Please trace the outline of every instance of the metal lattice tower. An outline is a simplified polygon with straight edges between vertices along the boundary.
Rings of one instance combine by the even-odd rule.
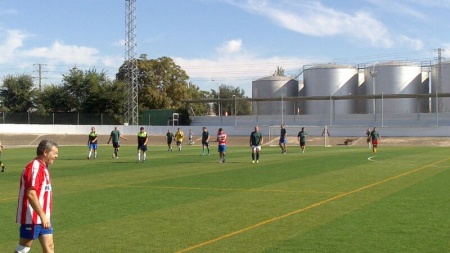
[[[136,0],[125,0],[126,5],[125,22],[126,27],[125,32],[125,62],[127,65],[127,69],[125,79],[127,85],[126,104],[126,108],[125,119],[129,124],[134,125],[138,125],[138,71],[136,53],[137,46],[136,37]]]

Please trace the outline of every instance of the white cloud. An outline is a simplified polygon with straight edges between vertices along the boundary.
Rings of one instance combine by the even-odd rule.
[[[95,63],[99,60],[98,50],[94,48],[85,47],[72,45],[66,45],[61,42],[56,41],[49,47],[43,47],[30,49],[23,52],[23,56],[45,59],[54,63],[75,64],[83,64],[90,65]]]
[[[14,59],[18,49],[20,49],[23,45],[24,40],[30,35],[28,35],[19,30],[7,30],[5,34],[5,38],[3,42],[1,43],[0,44],[0,64],[11,61]]]
[[[427,1],[421,0],[403,0],[407,3],[405,4],[416,4],[427,7],[433,7],[450,9],[450,1],[448,0],[425,0]]]
[[[416,1],[408,1],[386,0],[366,0],[370,3],[380,8],[384,11],[386,11],[392,13],[400,14],[414,17],[422,20],[426,20],[427,18],[422,12],[417,10],[412,7],[412,6],[417,3],[413,3]],[[423,0],[420,1],[423,2]]]
[[[202,58],[192,59],[188,59],[177,57],[173,57],[174,61],[184,69],[191,78],[198,78],[209,79],[213,78],[218,79],[233,79],[259,77],[272,75],[278,66],[283,67],[287,73],[295,74],[297,72],[302,69],[303,65],[311,63],[313,59],[305,59],[294,57],[281,57],[261,58],[256,56],[246,55],[238,55],[240,56],[226,57],[221,57],[213,59]]]
[[[413,39],[403,35],[400,35],[399,39],[403,44],[408,45],[408,47],[412,48],[415,50],[420,50],[424,48],[424,43],[422,40],[418,39]]]
[[[240,39],[236,39],[238,40],[232,40],[228,41],[221,46],[218,50],[220,53],[225,54],[232,54],[241,51],[242,47],[242,40]]]
[[[394,43],[392,36],[386,26],[375,18],[367,11],[360,11],[352,12],[351,14],[335,10],[325,6],[318,1],[283,1],[279,4],[275,4],[268,0],[264,1],[246,0],[247,1],[225,0],[226,2],[234,5],[253,13],[270,18],[277,24],[290,30],[300,33],[312,36],[345,36],[349,38],[354,38],[362,42],[366,42],[374,47],[390,48]]]
[[[125,41],[123,38],[122,40],[114,41],[112,44],[112,46],[117,47],[124,47],[125,45]]]

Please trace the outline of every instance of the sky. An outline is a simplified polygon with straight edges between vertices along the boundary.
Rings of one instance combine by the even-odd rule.
[[[305,66],[330,63],[354,65],[388,61],[436,62],[438,48],[443,49],[443,60],[450,59],[450,0],[223,0],[136,0],[136,38],[137,44],[136,57],[146,53],[148,59],[171,57],[190,77],[189,81],[206,91],[217,90],[218,84],[242,88],[246,96],[251,97],[252,81],[272,75],[278,67],[283,68],[288,76],[298,76]],[[125,0],[0,0],[0,76],[30,74],[38,80],[40,65],[42,85],[59,84],[62,76],[74,67],[84,70],[94,69],[106,72],[112,80],[125,59]]]

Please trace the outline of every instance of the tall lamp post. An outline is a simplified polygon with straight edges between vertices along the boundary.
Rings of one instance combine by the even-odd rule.
[[[220,88],[219,84],[216,83],[217,87],[217,96],[218,100],[220,100]],[[221,105],[220,101],[218,101],[218,116],[221,116]],[[213,82],[215,82],[215,79],[212,79]]]
[[[234,124],[236,127],[237,123],[237,112],[236,107],[237,109],[236,104],[236,95],[231,96],[233,97],[234,101]]]
[[[376,72],[375,67],[378,62],[375,62],[373,66],[372,71],[370,71],[371,77],[372,75],[372,95],[375,96],[375,90],[376,86],[375,82],[376,80],[375,78],[377,74],[377,70]],[[374,97],[372,101],[373,110],[373,114],[377,113],[376,112],[376,101]]]

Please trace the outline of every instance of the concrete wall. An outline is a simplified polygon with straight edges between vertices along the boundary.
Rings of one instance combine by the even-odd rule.
[[[382,126],[378,124],[368,124],[370,125],[350,126],[343,126],[333,125],[328,127],[331,135],[335,137],[343,136],[345,137],[364,136],[367,127],[371,128],[376,126],[382,136],[400,137],[405,136],[430,137],[446,137],[450,136],[450,126]],[[75,125],[29,125],[7,124],[2,124],[0,127],[0,134],[30,134],[83,135],[87,136],[90,131],[91,126]],[[270,125],[255,124],[239,125],[208,125],[207,127],[210,133],[214,136],[218,128],[222,127],[229,135],[240,136],[249,136],[255,125],[259,125],[262,132],[266,135],[270,134],[275,136],[279,134],[278,122],[270,127]],[[294,125],[286,124],[290,136],[297,135],[297,129],[301,126],[305,126],[310,136],[320,136],[323,129],[323,125],[313,125],[303,124],[299,123]],[[174,132],[177,130],[178,126],[144,126],[149,135],[158,136],[164,136],[169,128]],[[117,126],[123,135],[136,135],[139,131],[140,126]],[[179,126],[187,134],[190,128],[196,137],[200,136],[202,130],[202,126]],[[115,126],[102,125],[104,126],[95,126],[98,133],[102,135],[109,135]]]

